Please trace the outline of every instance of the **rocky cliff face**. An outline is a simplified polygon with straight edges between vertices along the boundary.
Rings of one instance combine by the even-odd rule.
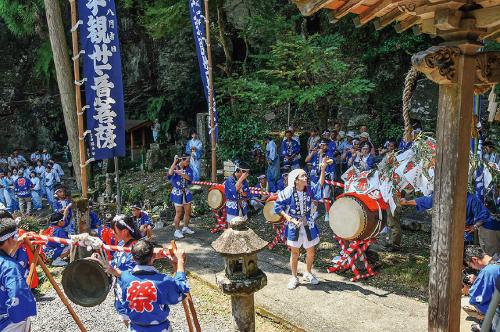
[[[122,8],[118,12],[119,22],[126,118],[137,119],[158,118],[162,121],[169,118],[172,125],[164,130],[173,129],[177,119],[191,119],[194,124],[195,112],[203,109],[203,98],[192,34],[188,28],[178,36],[168,39],[154,40],[148,36],[140,24],[138,15]],[[57,151],[66,141],[57,83],[53,74],[49,79],[35,75],[36,53],[43,40],[38,36],[23,38],[16,37],[0,22],[0,116],[0,155],[7,153],[16,148],[34,149],[40,147],[47,147]],[[161,97],[162,102],[152,107],[153,101]],[[69,12],[62,20],[69,23]],[[49,66],[53,73],[53,62]]]

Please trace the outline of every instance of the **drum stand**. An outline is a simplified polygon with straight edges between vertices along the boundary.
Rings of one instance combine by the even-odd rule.
[[[280,223],[273,223],[272,226],[274,230],[276,235],[272,242],[268,244],[268,249],[272,250],[278,243],[284,243],[288,251],[290,249],[289,248],[286,242],[286,239],[284,235],[285,228],[286,226],[282,219]]]
[[[217,222],[217,224],[215,228],[211,229],[211,233],[213,234],[226,229],[228,225],[226,220],[227,216],[226,212],[226,208],[224,205],[222,208],[218,209],[212,209],[212,211]]]
[[[365,253],[371,243],[375,242],[376,238],[371,238],[367,240],[358,240],[349,242],[349,247],[346,247],[343,239],[335,235],[334,235],[336,240],[338,241],[342,249],[343,253],[340,260],[334,264],[334,266],[326,269],[330,273],[346,270],[350,268],[354,272],[354,277],[349,280],[353,281],[353,282],[373,276],[376,274],[370,264],[369,264]],[[361,275],[355,264],[357,260],[363,262],[365,269],[367,273]]]

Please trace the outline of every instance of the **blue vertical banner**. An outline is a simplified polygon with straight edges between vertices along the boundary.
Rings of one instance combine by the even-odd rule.
[[[209,98],[209,74],[207,52],[207,47],[205,37],[205,19],[202,13],[201,0],[188,0],[193,30],[200,72],[202,82],[204,89],[204,93],[209,107],[210,103]],[[216,110],[215,95],[212,89],[213,108],[215,127],[215,134],[217,140],[218,138],[218,114]],[[210,118],[208,124],[210,134],[211,136]]]
[[[475,120],[472,124],[476,123],[478,134],[477,140],[477,144],[475,144],[475,152],[478,162],[476,171],[475,184],[475,194],[477,198],[484,202],[485,195],[484,178],[484,167],[481,162],[483,158],[482,153],[482,145],[483,141],[481,127],[481,111],[480,107],[481,95],[474,95],[474,116],[477,117],[477,124]]]
[[[90,132],[90,157],[99,160],[121,156],[125,156],[125,133],[124,102],[121,63],[118,35],[118,25],[114,0],[78,0],[78,9],[80,24],[80,37],[83,55],[83,69],[85,84],[87,130]]]

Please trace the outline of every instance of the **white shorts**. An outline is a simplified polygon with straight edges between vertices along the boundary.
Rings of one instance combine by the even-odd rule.
[[[287,240],[287,245],[294,248],[299,248],[304,247],[302,248],[307,249],[316,245],[320,242],[319,234],[316,238],[309,241],[307,238],[307,235],[305,230],[304,225],[301,225],[299,236],[297,241],[292,241],[288,239]]]
[[[30,318],[25,319],[27,320],[21,321],[23,322],[9,324],[6,328],[1,331],[5,332],[28,332],[30,331],[31,323]]]
[[[191,202],[187,203],[186,200],[186,198],[184,194],[183,196],[183,200],[182,204],[180,203],[174,203],[174,206],[177,207],[183,207],[185,205],[191,204]]]

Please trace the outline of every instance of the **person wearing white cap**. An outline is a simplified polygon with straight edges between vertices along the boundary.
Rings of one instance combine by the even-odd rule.
[[[301,169],[297,169],[290,172],[288,176],[288,185],[284,190],[279,192],[274,211],[285,219],[286,223],[285,235],[287,239],[287,244],[291,249],[290,265],[292,276],[288,284],[288,289],[294,289],[298,286],[299,282],[297,275],[298,260],[301,246],[306,250],[306,258],[307,272],[303,275],[305,280],[314,285],[319,283],[311,271],[314,262],[315,250],[314,246],[319,243],[319,231],[311,217],[311,206],[312,200],[317,200],[321,199],[322,193],[322,187],[325,181],[325,171],[327,166],[326,159],[322,161],[320,178],[317,183],[309,187],[307,185],[307,175],[305,171]]]

